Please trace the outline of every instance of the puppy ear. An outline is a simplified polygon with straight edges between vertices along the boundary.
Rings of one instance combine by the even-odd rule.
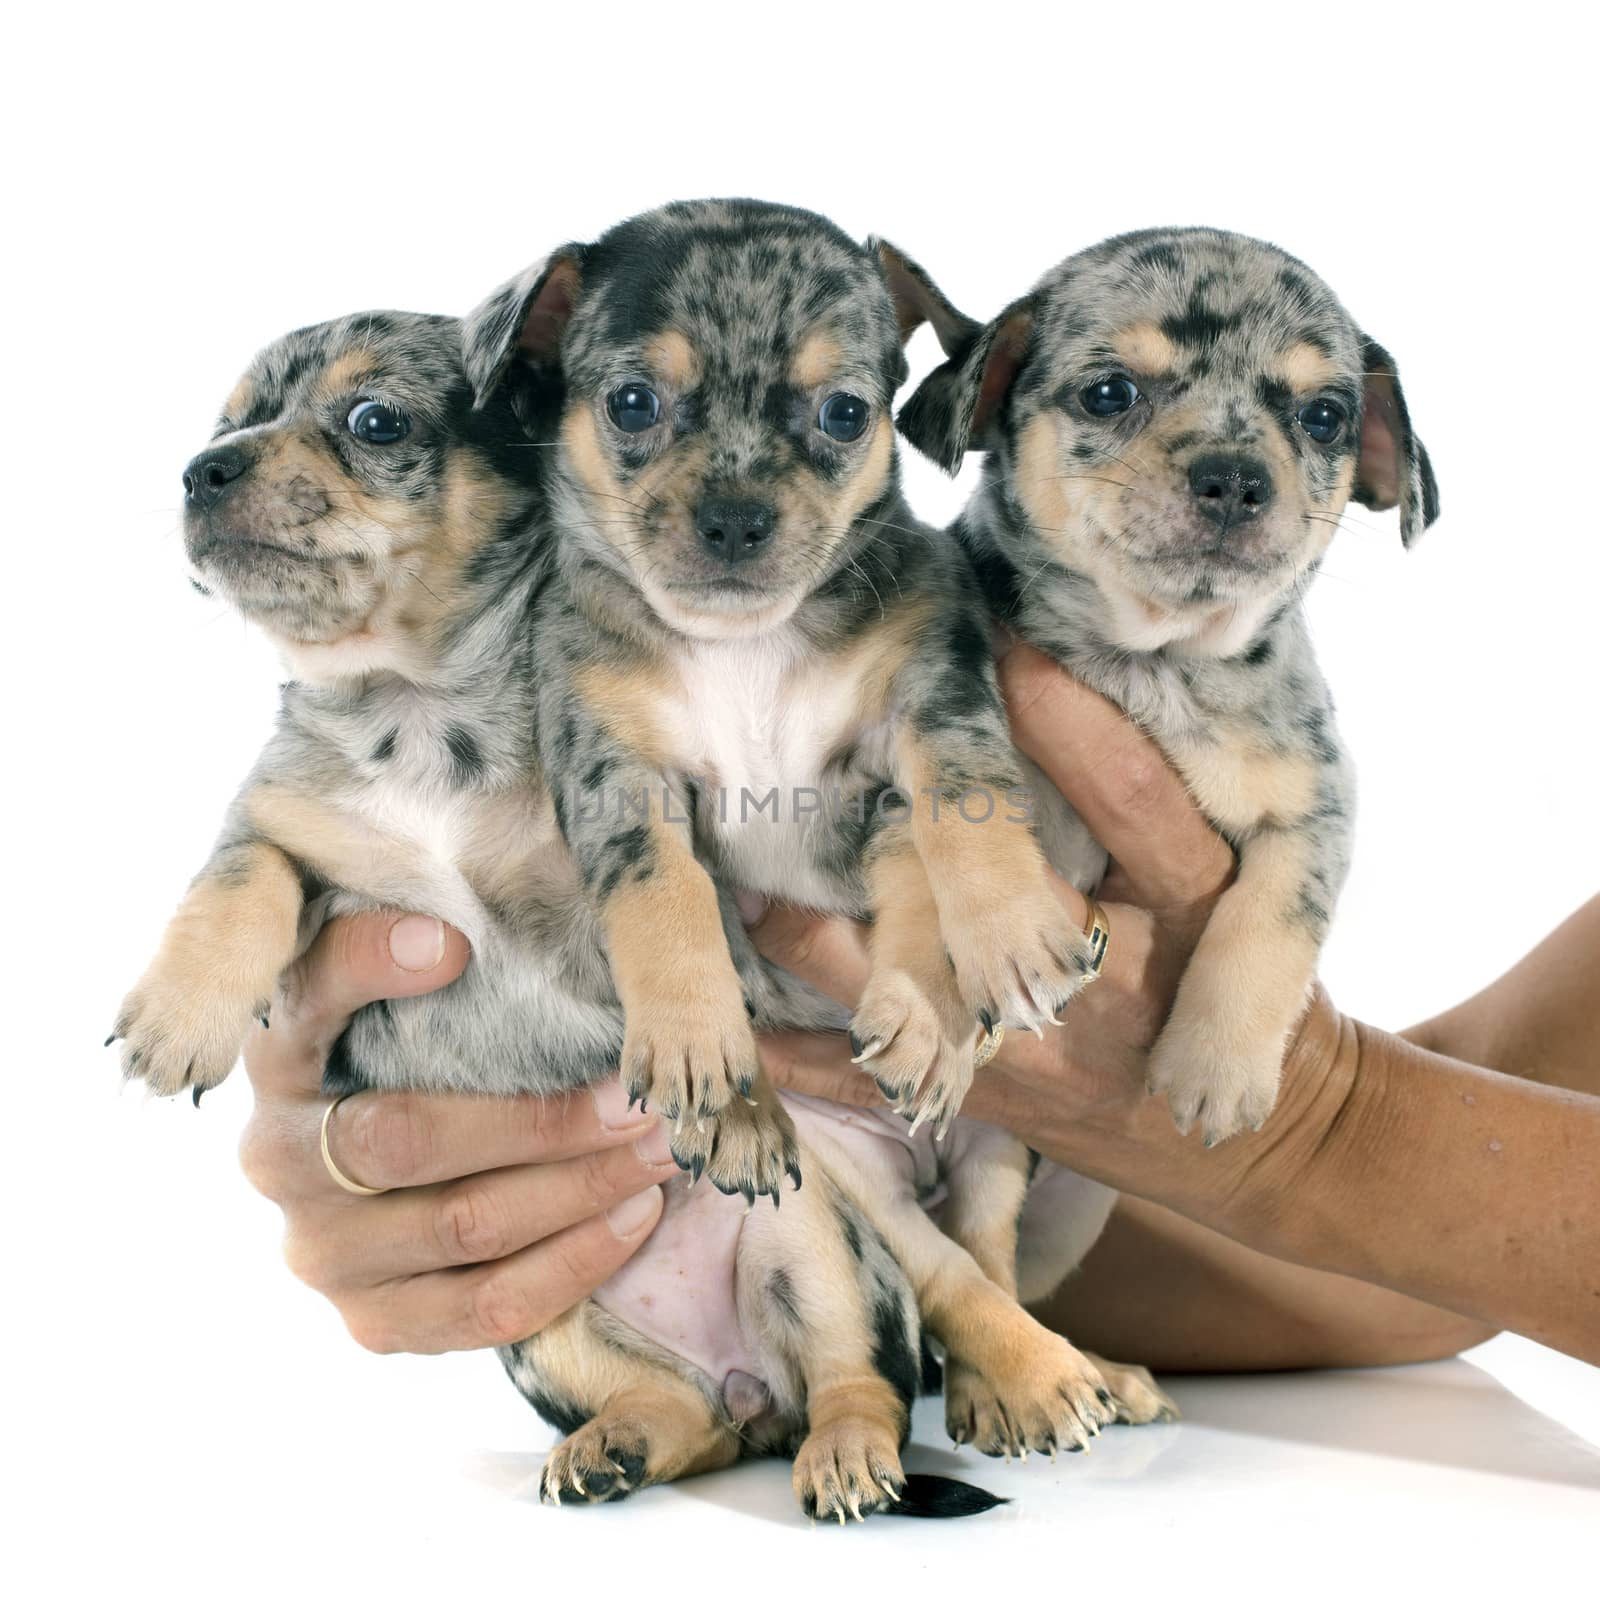
[[[537,365],[558,366],[561,340],[581,290],[582,246],[566,246],[496,290],[464,320],[462,353],[476,408],[481,408],[500,383],[514,358],[519,356]]]
[[[902,345],[924,321],[931,325],[946,356],[967,345],[980,330],[980,324],[957,309],[917,263],[886,240],[868,239],[867,248],[877,254],[894,306]]]
[[[1394,361],[1382,346],[1362,335],[1365,388],[1357,471],[1351,498],[1374,510],[1400,509],[1402,542],[1407,548],[1439,515],[1439,493],[1428,453],[1414,432]]]
[[[986,326],[972,325],[965,338],[945,347],[950,358],[923,381],[899,414],[898,429],[911,444],[953,476],[958,472],[967,449],[988,445],[990,428],[1026,356],[1032,333],[1032,311],[1028,301],[1018,301]]]

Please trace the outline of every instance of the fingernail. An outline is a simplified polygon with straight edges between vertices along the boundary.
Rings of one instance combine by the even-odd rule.
[[[670,1146],[670,1139],[664,1124],[659,1121],[635,1142],[634,1147],[641,1160],[650,1165],[675,1165]]]
[[[654,1222],[663,1202],[660,1188],[653,1186],[620,1202],[604,1214],[606,1222],[616,1238],[626,1240]]]
[[[767,898],[750,890],[738,889],[733,892],[742,920],[746,926],[752,926],[763,917],[769,905]]]
[[[613,1077],[595,1086],[591,1091],[597,1115],[602,1125],[609,1130],[617,1131],[637,1127],[649,1114],[636,1106],[630,1106],[627,1093],[619,1077]]]
[[[392,961],[403,970],[415,973],[426,972],[437,966],[442,959],[445,948],[445,932],[443,923],[437,919],[421,915],[409,915],[396,922],[390,930],[389,947]]]

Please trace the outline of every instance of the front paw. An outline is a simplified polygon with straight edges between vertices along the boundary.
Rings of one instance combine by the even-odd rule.
[[[124,1000],[107,1044],[121,1041],[124,1077],[144,1081],[154,1093],[168,1097],[190,1089],[196,1097],[221,1083],[232,1069],[249,1028],[266,1020],[269,1004],[267,996],[247,1004],[214,992],[191,977],[169,971],[158,961]]]
[[[741,1194],[751,1204],[758,1195],[770,1195],[776,1205],[780,1199],[780,1183],[786,1176],[797,1190],[802,1182],[797,1135],[792,1120],[763,1080],[751,1099],[739,1098],[731,1101],[717,1117],[682,1122],[669,1129],[669,1143],[675,1161],[697,1181],[703,1174],[723,1194]]]
[[[1040,885],[1011,892],[994,910],[965,920],[961,926],[945,929],[945,937],[962,995],[985,1027],[1000,1023],[1040,1033],[1044,1024],[1057,1024],[1059,1011],[1094,977],[1095,950],[1092,941],[1041,879]]]
[[[974,1077],[977,1027],[952,983],[949,995],[929,995],[909,973],[897,970],[875,970],[850,1024],[855,1063],[871,1074],[895,1111],[912,1122],[912,1132],[926,1120],[938,1126],[940,1138],[958,1111]]]
[[[621,1067],[623,1081],[631,1098],[646,1102],[668,1120],[685,1124],[717,1118],[735,1098],[749,1098],[759,1072],[759,1059],[754,1036],[737,985],[730,985],[731,994],[690,1002],[678,997],[628,1007]]]
[[[1274,1107],[1278,1091],[1283,1043],[1280,1038],[1267,1043],[1206,1039],[1174,1017],[1153,1046],[1145,1079],[1150,1094],[1165,1093],[1175,1125],[1185,1136],[1198,1124],[1207,1148],[1242,1132],[1259,1130]]]

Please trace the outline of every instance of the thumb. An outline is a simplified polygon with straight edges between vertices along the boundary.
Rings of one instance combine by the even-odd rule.
[[[286,984],[286,997],[296,1025],[314,1031],[330,1042],[342,1031],[353,1011],[376,1000],[407,997],[433,991],[459,978],[470,956],[470,946],[460,931],[434,917],[412,913],[385,912],[338,918],[323,930]]]

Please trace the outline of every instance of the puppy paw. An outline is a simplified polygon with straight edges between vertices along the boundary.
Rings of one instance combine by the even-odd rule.
[[[1146,1081],[1150,1094],[1165,1093],[1175,1125],[1185,1136],[1198,1124],[1207,1148],[1242,1132],[1261,1128],[1273,1108],[1277,1097],[1281,1067],[1282,1041],[1275,1040],[1266,1048],[1242,1045],[1222,1050],[1195,1039],[1191,1031],[1169,1025],[1151,1050]]]
[[[750,1096],[760,1068],[756,1043],[737,984],[728,984],[725,992],[709,997],[675,998],[627,1008],[621,1077],[631,1097],[646,1102],[668,1120],[689,1123],[718,1117],[733,1100]]]
[[[822,1426],[808,1435],[796,1456],[792,1483],[804,1514],[813,1521],[832,1519],[844,1526],[848,1518],[863,1522],[866,1516],[886,1510],[901,1499],[905,1484],[896,1435],[884,1426],[858,1417]]]
[[[166,1096],[189,1090],[197,1096],[221,1083],[232,1069],[249,1028],[265,1022],[270,1004],[269,997],[247,999],[221,991],[202,973],[174,970],[172,963],[158,960],[123,1002],[107,1044],[120,1041],[124,1076],[144,1081],[154,1093]]]
[[[905,971],[874,970],[850,1025],[855,1063],[872,1075],[894,1110],[917,1126],[930,1120],[942,1130],[953,1120],[971,1084],[974,1069],[977,1028],[952,981],[947,995],[931,995]]]
[[[1023,1458],[1031,1451],[1054,1457],[1058,1450],[1081,1451],[1117,1416],[1113,1394],[1093,1362],[1066,1341],[1040,1327],[1038,1337],[1012,1359],[996,1362],[984,1370],[961,1360],[947,1358],[944,1375],[947,1432],[956,1444],[972,1443],[985,1455]]]
[[[786,1176],[797,1190],[802,1183],[798,1141],[792,1120],[762,1079],[751,1099],[735,1099],[715,1118],[687,1119],[669,1129],[669,1144],[677,1164],[697,1180],[703,1175],[724,1194],[742,1194],[749,1203],[759,1195],[770,1195],[776,1204],[780,1202],[781,1184]]]
[[[1042,880],[1037,888],[1018,888],[995,911],[970,919],[953,931],[946,929],[946,940],[962,995],[985,1028],[1000,1023],[1038,1033],[1058,1021],[1058,1012],[1093,978],[1095,950],[1090,940]]]
[[[1109,1361],[1101,1356],[1084,1354],[1097,1368],[1111,1397],[1116,1423],[1134,1425],[1181,1420],[1181,1413],[1175,1402],[1158,1386],[1147,1367]]]
[[[554,1448],[547,1459],[540,1479],[540,1500],[554,1504],[594,1504],[622,1499],[644,1484],[650,1445],[643,1428],[636,1422],[594,1418]]]

